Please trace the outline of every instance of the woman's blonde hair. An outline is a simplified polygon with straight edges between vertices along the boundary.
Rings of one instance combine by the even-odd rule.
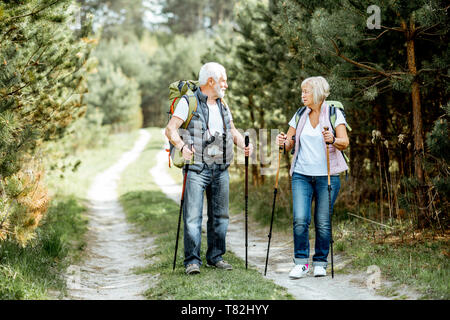
[[[321,76],[316,76],[318,77],[310,77],[305,79],[301,84],[301,88],[308,84],[312,87],[314,103],[317,104],[324,99],[329,96],[330,92],[330,87],[328,83],[325,78]]]

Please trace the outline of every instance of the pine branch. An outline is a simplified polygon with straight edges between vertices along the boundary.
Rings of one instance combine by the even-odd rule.
[[[13,95],[29,85],[31,83],[29,82],[27,83],[25,83],[25,85],[9,93],[3,95],[3,97],[10,96],[8,95]]]
[[[380,74],[386,77],[390,77],[391,75],[383,71],[381,71],[367,65],[360,63],[349,58],[343,55],[340,51],[337,45],[334,40],[330,38],[331,41],[335,49],[335,55],[352,64],[360,68],[365,69],[372,72]]]
[[[61,0],[56,0],[48,5],[41,8],[35,11],[30,12],[30,13],[17,16],[9,18],[7,21],[8,22],[12,21],[13,20],[23,18],[29,16],[35,15],[48,8],[56,4],[57,3],[63,1]]]
[[[417,75],[421,74],[419,73],[428,72],[436,72],[437,74],[441,74],[445,76],[447,75],[445,74],[443,74],[439,71],[441,70],[443,69],[432,69],[426,68],[425,69],[421,69],[417,71]],[[446,69],[450,66],[445,66],[445,68],[442,68],[445,69]]]
[[[380,84],[384,82],[389,80],[389,78],[383,78],[383,79],[366,88],[367,89],[374,87],[376,87]]]
[[[378,36],[374,38],[369,38],[363,40],[369,41],[378,40],[381,36],[390,31],[391,30],[386,29],[388,30],[385,30],[378,35]]]
[[[29,58],[25,65],[24,65],[23,69],[21,73],[21,77],[24,74],[31,60],[34,56],[43,46],[44,45],[40,45],[32,54]],[[40,58],[41,57],[43,52],[45,52],[45,50],[51,45],[47,45],[46,47],[38,58],[34,63],[34,65],[38,64],[38,62]]]
[[[363,80],[374,80],[380,77],[382,75],[377,75],[375,76],[371,76],[355,77],[343,77],[344,80],[354,80],[358,81]]]
[[[393,31],[399,32],[403,32],[406,31],[402,28],[397,27],[395,28],[385,26],[381,26],[381,28],[382,28]]]
[[[17,27],[16,26],[12,26],[9,30],[4,33],[1,41],[0,42],[1,45],[5,39],[6,36],[13,31],[17,29]]]
[[[393,227],[380,223],[370,219],[359,216],[360,215],[353,214],[349,212],[346,213],[357,218],[364,220],[368,222],[382,226],[386,228],[394,229]]]
[[[418,27],[416,30],[417,34],[416,32],[417,37],[419,34],[436,35],[441,35],[439,34],[429,34],[425,32],[439,25],[440,24],[442,23],[439,22],[431,26],[426,28],[424,27]]]

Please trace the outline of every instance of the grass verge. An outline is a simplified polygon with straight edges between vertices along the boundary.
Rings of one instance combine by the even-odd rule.
[[[265,279],[256,269],[245,270],[245,263],[230,252],[224,254],[224,259],[234,265],[234,271],[225,271],[201,267],[201,274],[193,276],[188,276],[184,273],[183,258],[183,236],[181,227],[176,270],[172,271],[173,258],[179,209],[179,205],[167,198],[154,183],[149,171],[151,167],[155,165],[156,154],[161,150],[164,142],[161,129],[149,129],[152,136],[151,141],[137,161],[127,168],[123,174],[119,188],[120,201],[124,208],[128,220],[132,222],[147,235],[155,237],[156,248],[150,257],[153,263],[139,271],[157,276],[157,280],[145,294],[148,299],[174,299],[178,300],[229,299],[292,299],[285,289],[276,285],[270,280]],[[202,257],[205,256],[206,239],[202,239]]]
[[[53,290],[62,291],[65,287],[65,282],[62,273],[69,263],[68,257],[77,257],[85,245],[82,237],[87,227],[87,222],[83,215],[84,209],[73,196],[53,201],[49,209],[44,223],[38,228],[36,238],[24,248],[11,241],[3,241],[0,246],[0,299],[4,300],[9,299],[17,300],[22,299],[49,299],[49,291]]]
[[[335,235],[335,246],[337,251],[351,258],[352,266],[364,272],[370,266],[375,265],[380,268],[382,276],[402,284],[408,285],[417,290],[422,295],[421,299],[450,299],[450,282],[449,243],[448,238],[442,237],[420,236],[415,239],[403,239],[403,241],[392,235],[386,235],[382,237],[375,235],[379,233],[373,227],[357,221],[348,220],[337,223]],[[394,297],[399,294],[394,291],[389,294]]]

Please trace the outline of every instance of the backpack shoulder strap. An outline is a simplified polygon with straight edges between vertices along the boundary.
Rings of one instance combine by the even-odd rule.
[[[187,101],[189,108],[188,115],[188,117],[182,126],[185,130],[188,126],[194,114],[195,111],[196,113],[197,107],[198,105],[196,96],[194,94],[190,94],[188,95],[184,95],[183,98],[185,98]]]
[[[334,105],[330,105],[329,108],[329,117],[333,133],[334,137],[336,135],[335,131],[336,115],[336,107]]]
[[[295,117],[296,128],[297,128],[299,121],[302,115],[306,109],[306,106],[304,106],[300,107],[296,112]]]
[[[345,120],[345,115],[344,108],[341,102],[337,101],[327,101],[328,104],[330,109],[329,112],[329,116],[330,122],[332,126],[333,133],[335,136],[335,125],[337,117],[336,110],[337,107],[341,112]],[[346,126],[349,131],[352,131],[351,127],[348,124],[346,120]]]

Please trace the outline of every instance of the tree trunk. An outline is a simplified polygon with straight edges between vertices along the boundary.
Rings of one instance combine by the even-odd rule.
[[[261,106],[259,110],[259,115],[260,129],[265,129],[265,121],[264,117],[265,113],[263,108]],[[264,185],[265,181],[265,177],[264,175],[260,175],[259,177],[260,179],[261,185]]]
[[[254,186],[256,187],[262,185],[261,176],[259,173],[258,166],[257,164],[253,164],[251,169],[252,173],[252,181]],[[255,119],[254,109],[253,96],[251,95],[249,96],[248,97],[248,106],[250,114],[250,117],[252,124],[255,124],[256,118]],[[256,150],[253,151],[256,152]]]
[[[424,152],[423,129],[421,109],[420,88],[419,80],[417,78],[417,71],[415,49],[415,36],[416,32],[414,20],[411,18],[409,25],[407,27],[406,22],[402,22],[407,41],[407,60],[409,72],[414,76],[414,79],[411,88],[413,123],[414,149],[414,168],[415,174],[419,182],[419,188],[417,191],[417,198],[419,206],[419,223],[423,226],[425,210],[425,198],[423,190],[425,182],[423,164]]]
[[[289,174],[291,167],[291,160],[289,155],[290,151],[284,154],[284,158],[287,166],[288,178],[289,188],[290,192],[292,192],[291,187],[292,182],[292,178],[290,174]]]

